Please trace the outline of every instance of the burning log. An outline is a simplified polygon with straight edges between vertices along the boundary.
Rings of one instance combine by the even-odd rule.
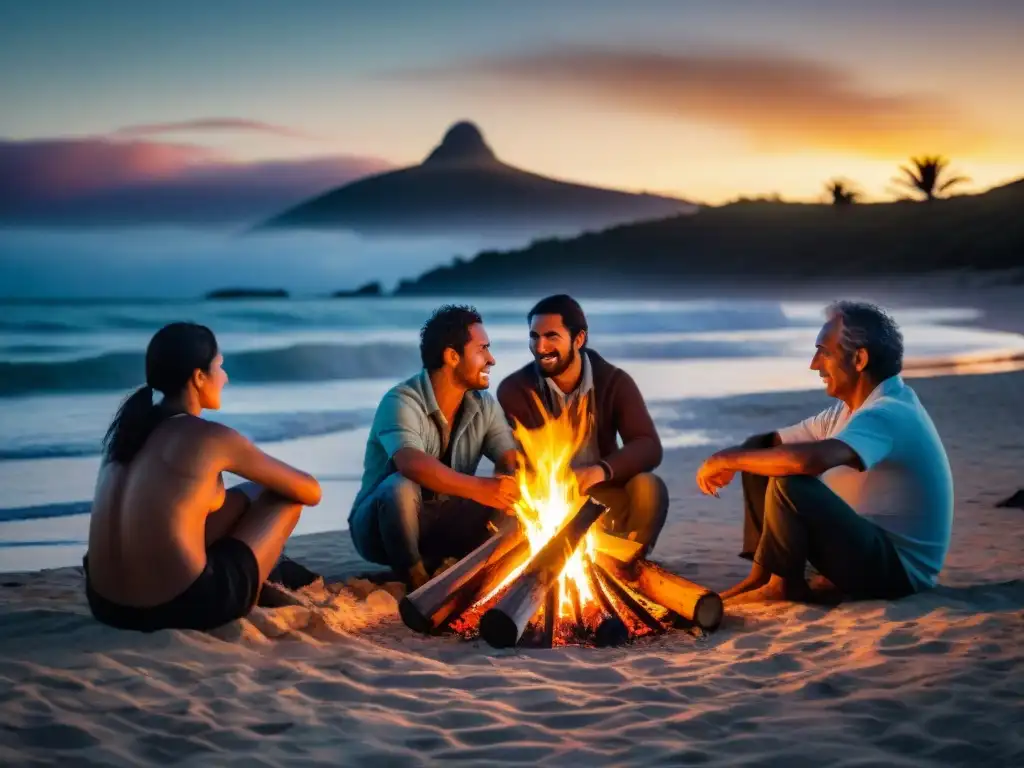
[[[659,634],[664,631],[665,627],[661,620],[667,618],[667,609],[653,606],[651,607],[661,615],[656,616],[638,597],[629,586],[625,584],[614,574],[595,560],[592,564],[597,580],[614,594],[635,617],[652,631]]]
[[[671,610],[704,630],[712,631],[720,625],[723,615],[723,602],[718,594],[702,586],[690,581],[646,560],[638,560],[633,566],[635,577],[633,581],[636,589],[647,597]]]
[[[573,623],[584,624],[583,611],[579,591],[574,581],[570,579],[565,584],[573,611],[572,620]]]
[[[428,633],[443,625],[453,616],[459,614],[471,605],[477,597],[494,588],[525,559],[530,551],[522,527],[516,520],[510,520],[501,531],[457,563],[402,599],[399,604],[399,613],[407,626],[417,632]]]
[[[643,546],[638,542],[608,533],[599,527],[593,530],[591,537],[595,551],[625,563],[631,562],[638,558]]]
[[[497,648],[512,647],[519,641],[528,623],[558,580],[567,562],[590,528],[608,508],[604,505],[590,499],[583,504],[572,519],[561,528],[533,558],[508,591],[481,619],[480,628],[481,636],[492,646]]]
[[[554,647],[556,623],[560,598],[557,582],[548,592],[545,599],[544,610],[544,621],[541,646],[549,649]]]
[[[595,644],[599,647],[605,647],[623,645],[629,638],[629,630],[625,623],[618,614],[596,577],[592,562],[588,558],[585,570],[591,593],[596,596],[600,607],[596,612],[593,629]]]

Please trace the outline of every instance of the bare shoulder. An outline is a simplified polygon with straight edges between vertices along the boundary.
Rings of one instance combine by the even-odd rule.
[[[233,451],[240,441],[247,441],[239,432],[225,425],[198,417],[174,418],[161,425],[163,448],[162,452],[166,460],[172,464],[184,467],[198,465],[209,467],[214,467]]]
[[[195,429],[196,437],[204,449],[222,452],[229,452],[243,445],[248,445],[250,440],[236,430],[223,424],[199,418],[195,418],[191,426]]]

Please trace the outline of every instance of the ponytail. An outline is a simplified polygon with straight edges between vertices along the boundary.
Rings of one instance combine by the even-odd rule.
[[[172,398],[182,392],[197,369],[208,371],[218,352],[216,339],[210,328],[192,323],[176,322],[165,326],[156,333],[147,347],[145,365],[147,383],[129,396],[121,405],[106,434],[103,443],[105,461],[127,464],[135,457],[153,431],[172,412],[163,404],[153,405],[154,390]]]
[[[156,426],[169,415],[166,409],[153,403],[153,388],[147,385],[138,389],[123,401],[107,432],[103,442],[105,461],[128,464],[142,447]]]

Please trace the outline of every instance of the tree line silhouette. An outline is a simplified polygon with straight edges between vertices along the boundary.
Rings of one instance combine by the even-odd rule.
[[[970,181],[969,177],[962,175],[948,176],[950,161],[941,155],[924,155],[911,158],[909,165],[899,166],[902,174],[893,178],[893,182],[912,194],[922,196],[924,200],[929,201],[936,199],[954,187]],[[863,198],[863,194],[852,181],[842,178],[834,178],[826,184],[826,191],[831,196],[833,205],[840,206],[850,205]]]

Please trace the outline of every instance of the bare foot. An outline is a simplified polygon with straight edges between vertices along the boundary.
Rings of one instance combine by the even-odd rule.
[[[726,605],[731,606],[750,603],[771,602],[800,602],[805,600],[808,594],[807,585],[801,580],[799,584],[787,582],[779,577],[772,577],[768,583],[758,588],[734,595],[729,599],[725,601]]]
[[[832,606],[840,604],[844,597],[842,591],[833,583],[828,579],[820,574],[815,574],[808,582],[809,591],[807,601],[814,604]]]
[[[750,573],[744,580],[720,593],[720,597],[725,601],[740,595],[762,587],[769,583],[770,574],[758,565],[754,564]]]

